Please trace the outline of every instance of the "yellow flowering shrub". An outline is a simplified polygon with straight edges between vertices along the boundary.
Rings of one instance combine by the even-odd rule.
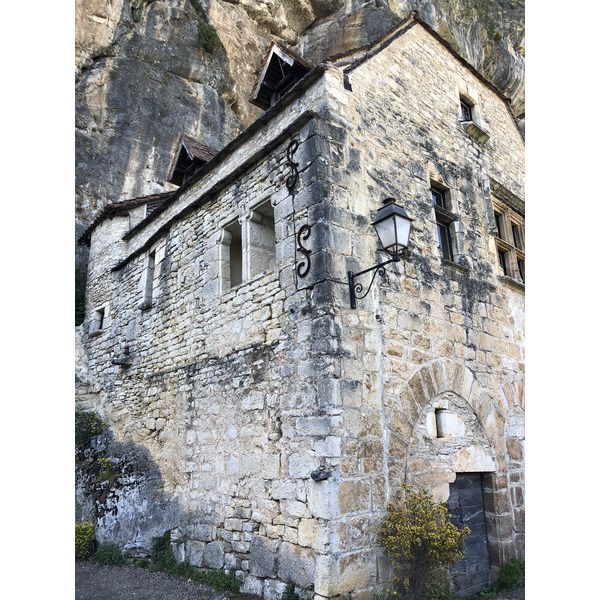
[[[75,553],[77,558],[87,558],[94,552],[95,546],[95,527],[93,523],[89,522],[80,522],[75,525]]]
[[[101,433],[105,426],[105,425],[96,413],[89,411],[77,411],[75,415],[75,436],[76,450],[82,450],[89,447],[92,437]]]
[[[405,506],[399,507],[390,504],[380,532],[380,538],[389,555],[397,574],[393,582],[411,599],[434,598],[448,589],[449,583],[448,567],[465,556],[465,538],[471,531],[466,527],[460,530],[450,522],[450,515],[444,502],[435,502],[428,490],[416,490],[411,486],[405,485]]]

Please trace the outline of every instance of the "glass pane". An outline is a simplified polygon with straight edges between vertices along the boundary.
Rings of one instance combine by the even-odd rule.
[[[504,252],[499,251],[498,254],[499,263],[501,271],[503,275],[507,275],[506,264],[506,257]]]
[[[461,117],[463,121],[468,121],[472,120],[471,117],[471,110],[469,106],[463,101],[461,101]]]
[[[444,201],[444,194],[441,192],[437,190],[432,189],[431,191],[432,199],[433,203],[439,206],[443,207],[445,206]]]
[[[437,226],[439,243],[444,259],[449,260],[453,260],[452,253],[450,237],[448,227],[442,224],[438,223]]]
[[[518,265],[520,276],[521,276],[521,280],[525,283],[525,265],[524,261],[518,260]]]
[[[522,247],[520,235],[519,228],[517,225],[513,225],[512,228],[515,248],[522,249]]]
[[[502,233],[502,231],[500,219],[501,218],[500,214],[496,213],[494,213],[494,217],[497,231],[497,236],[502,239],[504,239]]]

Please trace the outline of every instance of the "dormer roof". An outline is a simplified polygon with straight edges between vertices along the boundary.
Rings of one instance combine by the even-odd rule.
[[[250,102],[265,111],[298,82],[314,66],[302,57],[288,48],[276,42],[272,42],[268,48],[259,71],[259,76],[250,98]]]
[[[187,135],[183,134],[180,139],[177,151],[167,177],[167,181],[175,185],[181,186],[192,174],[217,154],[217,150]]]
[[[124,216],[128,215],[130,210],[146,205],[147,207],[147,215],[151,214],[152,211],[160,205],[174,193],[172,192],[164,192],[166,193],[153,194],[118,202],[110,203],[104,206],[78,240],[78,244],[83,245],[89,245],[92,233],[99,224],[106,219],[118,216]]]

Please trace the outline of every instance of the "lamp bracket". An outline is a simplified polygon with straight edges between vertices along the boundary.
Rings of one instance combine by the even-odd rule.
[[[392,258],[382,263],[380,263],[357,273],[348,270],[348,279],[350,298],[350,305],[352,309],[356,309],[356,300],[365,298],[368,294],[378,273],[383,276],[385,273],[385,266],[393,262],[399,262],[401,258],[408,255],[408,251],[405,248],[401,253],[392,255]],[[364,286],[359,282],[354,281],[356,278],[372,271],[374,272],[368,287],[364,293],[363,292]]]

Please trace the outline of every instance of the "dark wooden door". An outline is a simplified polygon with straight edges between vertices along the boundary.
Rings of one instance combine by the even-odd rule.
[[[489,584],[490,571],[489,566],[489,560],[481,478],[480,473],[458,473],[455,482],[450,485],[450,494],[447,505],[452,516],[450,521],[459,528],[469,527],[471,534],[466,537],[466,557],[458,562],[450,569],[453,581],[453,589],[463,595],[478,593],[484,586]]]

